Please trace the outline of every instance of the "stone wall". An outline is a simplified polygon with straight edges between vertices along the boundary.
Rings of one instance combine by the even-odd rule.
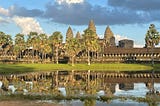
[[[123,39],[125,40],[120,40],[119,43],[119,47],[124,48],[133,48],[134,44],[133,40]]]

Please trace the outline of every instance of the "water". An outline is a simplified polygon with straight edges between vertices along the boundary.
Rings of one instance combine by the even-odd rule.
[[[88,104],[85,105],[85,102],[77,101],[66,101],[60,102],[57,104],[63,105],[61,106],[148,106],[148,104],[146,103],[141,103],[129,100],[125,101],[117,100],[111,100],[113,101],[105,102],[94,101],[87,105]],[[57,102],[53,101],[38,101],[38,103],[46,103],[53,104]]]
[[[59,71],[55,72],[37,73],[32,73],[16,75],[9,75],[1,77],[0,82],[0,95],[20,94],[27,95],[45,95],[47,98],[47,95],[62,96],[87,97],[85,96],[91,97],[95,97],[98,99],[90,99],[86,98],[83,100],[76,99],[66,100],[61,100],[45,99],[30,101],[29,102],[22,103],[23,101],[9,101],[13,102],[11,104],[17,105],[32,106],[38,106],[42,106],[46,104],[48,106],[52,105],[59,106],[118,106],[116,105],[125,106],[160,106],[160,99],[156,99],[160,97],[159,90],[160,92],[160,78],[158,77],[159,73],[156,73],[156,77],[152,76],[152,74],[144,72],[133,73],[127,72],[120,73],[112,72],[107,73],[105,72],[96,72],[88,71],[84,72],[72,71]],[[145,101],[138,101],[134,99],[137,98],[144,98],[148,97],[148,95],[152,94],[156,96],[156,98],[153,98],[153,103],[151,100],[149,103]],[[97,98],[101,98],[101,96],[114,98],[112,97],[117,97],[117,98],[109,100],[102,101],[102,100]],[[4,105],[4,101],[0,101],[0,105]],[[147,78],[145,75],[142,74],[147,74]],[[9,103],[8,100],[5,104]]]
[[[128,96],[141,97],[145,97],[147,92],[149,92],[149,88],[148,90],[146,86],[144,83],[134,83],[134,88],[129,90],[120,90],[119,87],[118,83],[116,86],[116,90],[115,95],[118,96]]]

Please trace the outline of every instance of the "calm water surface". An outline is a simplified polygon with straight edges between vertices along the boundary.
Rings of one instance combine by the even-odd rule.
[[[93,96],[99,98],[100,96],[113,97],[140,97],[144,98],[149,95],[147,94],[151,94],[154,92],[155,95],[159,97],[160,85],[160,77],[159,79],[160,74],[158,73],[154,73],[154,75],[150,72],[133,72],[135,73],[127,72],[123,72],[119,73],[113,72],[98,72],[88,71],[84,72],[74,71],[55,71],[57,72],[36,73],[32,73],[13,75],[6,75],[8,76],[1,75],[0,78],[0,95],[2,96],[3,95],[18,94],[20,93],[26,95],[44,95],[67,96],[71,96],[80,97]],[[45,106],[100,106],[118,106],[116,105],[123,106],[160,106],[160,102],[158,101],[152,103],[140,102],[134,100],[128,99],[123,100],[121,99],[116,99],[105,101],[103,102],[98,100],[90,99],[89,100],[85,99],[86,100],[69,100],[71,101],[63,100],[58,101],[54,100],[36,100],[28,102],[22,103],[23,101],[16,102],[12,101],[12,103],[8,102],[0,101],[0,105],[12,106],[16,105],[27,106],[40,106],[38,105]]]

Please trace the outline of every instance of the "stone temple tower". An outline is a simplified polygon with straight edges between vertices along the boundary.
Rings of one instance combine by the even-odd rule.
[[[74,34],[73,36],[73,32],[70,26],[69,26],[66,33],[66,43],[69,39],[73,38]]]
[[[96,28],[93,20],[90,20],[88,27],[88,29],[93,31],[93,32],[96,36],[98,39],[98,36],[96,32]]]
[[[92,30],[95,34],[96,32],[96,28],[93,20],[90,20],[88,27],[88,29]]]
[[[114,35],[109,26],[107,26],[107,27],[104,34],[104,41],[105,45],[111,47],[116,46],[115,42],[115,38]]]

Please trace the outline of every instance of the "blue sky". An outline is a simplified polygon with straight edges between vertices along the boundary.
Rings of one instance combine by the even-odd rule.
[[[123,39],[131,39],[135,41],[135,47],[144,46],[144,40],[146,32],[150,24],[154,23],[158,31],[160,27],[160,0],[103,0],[0,0],[0,31],[4,32],[13,36],[18,33],[22,33],[26,35],[31,31],[36,31],[40,33],[45,33],[51,35],[55,31],[61,31],[65,39],[67,28],[71,26],[72,29],[75,35],[78,30],[82,34],[87,27],[89,22],[89,20],[93,19],[95,23],[97,29],[97,33],[101,39],[103,38],[106,27],[109,25],[115,35],[117,41]]]

